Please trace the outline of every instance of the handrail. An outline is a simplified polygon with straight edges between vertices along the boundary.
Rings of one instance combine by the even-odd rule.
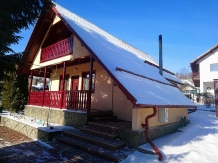
[[[44,106],[56,108],[79,109],[86,110],[87,110],[88,106],[87,98],[89,92],[86,90],[77,90],[73,91],[53,91],[29,92],[29,101],[28,103],[29,105]],[[62,92],[63,94],[63,102],[61,108],[60,106],[61,102],[60,102]]]

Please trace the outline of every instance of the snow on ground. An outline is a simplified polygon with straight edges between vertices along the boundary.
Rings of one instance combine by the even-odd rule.
[[[199,106],[197,111],[189,115],[190,124],[183,128],[178,129],[182,132],[177,132],[173,134],[163,137],[153,141],[155,145],[159,148],[163,155],[163,163],[218,163],[218,153],[217,155],[218,147],[218,117],[214,116],[216,115],[215,111],[215,107],[213,106],[209,108],[202,106]],[[121,163],[152,163],[159,162],[157,156],[150,155],[146,154],[136,151],[128,156],[127,158],[121,161]],[[144,144],[139,147],[143,149],[148,149],[153,150],[149,144]],[[48,146],[44,142],[40,142],[41,145]],[[27,122],[28,124],[32,124],[32,122]]]
[[[182,129],[182,128],[178,129],[183,132],[177,132],[173,134],[169,135],[153,141],[155,145],[159,148],[163,155],[163,163],[218,163],[218,116],[216,118],[215,107],[206,108],[205,106],[199,106],[197,111],[189,115],[190,124]],[[146,163],[159,162],[157,156],[149,155],[136,151],[127,157],[125,160],[121,161],[121,163]],[[146,149],[151,148],[149,144],[145,144],[139,147]]]

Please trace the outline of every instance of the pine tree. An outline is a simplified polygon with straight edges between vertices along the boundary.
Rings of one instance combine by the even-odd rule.
[[[11,103],[12,96],[12,92],[10,91],[12,91],[13,79],[13,73],[8,73],[7,76],[8,76],[7,80],[5,80],[3,85],[2,100],[2,105],[3,109],[7,110],[11,112],[12,112]]]
[[[23,53],[16,53],[10,48],[11,44],[18,44],[20,39],[23,37],[19,35],[22,29],[27,29],[30,25],[34,25],[40,13],[48,11],[53,4],[51,0],[1,0],[0,7],[0,81],[4,81],[4,87],[2,101],[3,108],[7,110],[12,110],[16,111],[22,109],[27,100],[26,88],[18,86],[19,84],[23,85],[28,80],[27,77],[16,76],[14,72],[15,72],[15,65],[21,64],[21,57]],[[2,92],[2,88],[0,84],[0,93]],[[21,83],[17,82],[21,80]],[[0,113],[2,108],[1,106]],[[15,82],[12,84],[11,82]],[[27,83],[26,86],[27,88]]]
[[[0,7],[0,63],[1,61],[0,68],[0,80],[5,80],[5,78],[9,72],[13,72],[14,66],[14,64],[18,64],[16,59],[17,57],[13,50],[10,47],[11,44],[18,44],[20,39],[22,39],[22,36],[18,36],[22,29],[27,29],[30,25],[34,25],[38,17],[41,12],[46,12],[53,5],[51,1],[52,0],[1,0]],[[11,53],[11,55],[5,55],[8,54]]]
[[[17,74],[19,75],[15,75],[13,80],[12,91],[12,95],[13,99],[12,97],[11,107],[13,111],[17,112],[24,109],[25,105],[27,104],[28,92],[28,77],[27,75],[23,75]]]
[[[3,109],[7,110],[11,112],[19,112],[19,111],[24,109],[25,105],[27,104],[28,92],[28,76],[24,75],[18,75],[14,73],[9,73],[8,76],[7,80],[4,83],[2,98],[2,105]]]

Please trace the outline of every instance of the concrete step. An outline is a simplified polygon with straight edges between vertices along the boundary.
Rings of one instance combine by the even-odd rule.
[[[113,115],[113,114],[112,110],[107,110],[109,111],[98,111],[90,112],[89,111],[88,116],[100,116],[109,115]]]
[[[88,113],[88,121],[101,121],[105,119],[102,119],[102,117],[113,117],[113,113],[112,110],[106,111],[96,110],[98,111],[95,111]],[[98,119],[99,117],[99,120]]]
[[[112,162],[103,158],[92,154],[83,150],[76,148],[72,146],[68,146],[70,145],[65,143],[54,141],[50,142],[48,144],[56,149],[62,150],[65,155],[72,155],[74,159],[75,158],[78,158],[78,163],[88,163],[92,162],[99,163],[112,163]],[[69,163],[70,161],[71,163],[71,161],[76,163],[76,161],[70,159]]]
[[[123,148],[126,147],[126,142],[121,140],[113,140],[115,141],[104,139],[105,138],[100,138],[95,136],[80,132],[81,131],[75,130],[66,130],[63,132],[64,136],[70,137],[75,139],[83,141],[97,145],[102,147],[105,148],[113,150],[118,150]]]
[[[88,126],[94,128],[98,129],[105,130],[112,133],[119,133],[119,128],[118,127],[110,126],[106,125],[93,122],[88,122]]]
[[[107,115],[105,116],[100,116],[92,117],[93,121],[102,121],[115,120],[117,119],[117,117],[112,115]]]
[[[110,161],[117,162],[118,162],[127,157],[130,153],[134,152],[134,150],[132,149],[126,148],[128,147],[118,150],[113,150],[101,147],[96,144],[92,144],[85,141],[83,141],[69,137],[65,136],[61,135],[63,136],[58,136],[56,139],[57,141],[70,146],[77,148],[77,149],[85,151],[96,156],[98,156]]]
[[[79,130],[84,133],[90,134],[96,136],[110,140],[114,140],[118,138],[119,138],[119,133],[116,132],[116,133],[111,132],[104,129],[104,130],[96,128],[95,128],[88,126],[83,126],[85,127],[80,127]]]

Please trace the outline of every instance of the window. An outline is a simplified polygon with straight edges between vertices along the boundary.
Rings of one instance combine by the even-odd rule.
[[[65,86],[64,90],[67,91],[65,90],[69,90],[69,74],[66,74],[65,77]],[[59,91],[63,90],[62,89],[62,75],[60,75],[59,84]]]
[[[210,64],[210,72],[218,71],[218,63],[213,63],[215,64]]]
[[[82,89],[85,90],[89,90],[89,72],[84,72],[82,75],[83,80]],[[92,72],[92,92],[94,92],[95,88],[95,72]]]

